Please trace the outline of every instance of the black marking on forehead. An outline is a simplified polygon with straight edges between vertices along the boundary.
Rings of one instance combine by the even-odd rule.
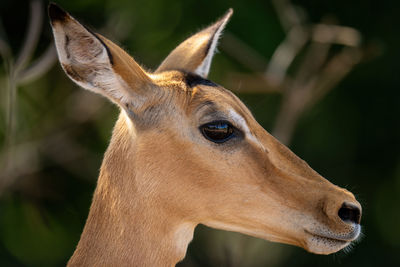
[[[218,87],[218,85],[209,80],[205,79],[198,75],[193,73],[185,73],[184,76],[184,80],[186,84],[190,87],[194,87],[197,85],[204,85],[214,87]]]

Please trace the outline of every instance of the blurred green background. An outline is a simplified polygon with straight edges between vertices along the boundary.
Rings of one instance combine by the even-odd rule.
[[[400,76],[397,72],[400,53],[399,19],[400,1],[295,0],[291,5],[288,1],[244,0],[223,1],[199,0],[65,0],[56,2],[82,22],[120,44],[134,56],[136,60],[150,69],[154,69],[174,47],[195,31],[211,23],[231,6],[235,13],[228,25],[211,69],[210,79],[237,93],[253,112],[257,120],[269,131],[283,137],[293,151],[329,180],[354,192],[363,207],[363,237],[350,252],[326,256],[313,255],[295,247],[273,243],[237,234],[214,230],[202,226],[198,227],[185,259],[180,266],[400,266],[400,123]],[[1,0],[0,5],[0,179],[0,266],[64,266],[72,254],[85,222],[103,154],[110,138],[112,128],[119,110],[105,99],[80,89],[67,78],[54,58],[54,51],[51,47],[52,37],[46,13],[47,1]],[[328,46],[318,43],[319,34],[314,42],[306,41],[284,75],[285,83],[278,84],[267,70],[277,50],[290,32],[295,16],[278,7],[292,7],[301,20],[301,29],[308,29],[318,23],[351,27],[353,31],[341,38],[350,44],[336,43]],[[344,50],[344,60],[338,69],[327,70],[325,93],[305,108],[297,110],[280,133],[277,129],[279,114],[287,112],[283,104],[290,97],[296,78],[311,80]],[[335,81],[328,79],[346,68],[349,70]],[[317,58],[322,58],[323,62],[316,64]]]

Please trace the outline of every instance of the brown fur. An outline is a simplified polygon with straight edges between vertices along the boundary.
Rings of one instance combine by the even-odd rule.
[[[69,262],[68,266],[173,266],[183,258],[196,226],[201,223],[213,227],[240,232],[273,241],[296,245],[315,253],[328,254],[340,250],[357,237],[356,226],[339,218],[338,211],[345,202],[360,207],[351,193],[332,184],[322,177],[262,128],[242,102],[230,92],[223,88],[200,78],[192,77],[196,82],[188,83],[188,75],[207,55],[204,51],[205,42],[202,33],[188,39],[171,54],[155,74],[147,73],[119,47],[103,37],[99,37],[107,47],[111,63],[101,63],[112,70],[114,76],[122,79],[124,83],[115,85],[117,92],[124,96],[117,101],[106,87],[99,92],[118,104],[122,110],[114,129],[110,144],[105,154],[87,222],[76,250]],[[222,144],[213,143],[202,136],[198,126],[217,119],[229,121],[241,131],[240,135]],[[75,75],[71,68],[63,66],[68,75]],[[63,32],[54,28],[56,37]],[[62,48],[57,47],[62,54]],[[177,67],[182,62],[181,68]]]

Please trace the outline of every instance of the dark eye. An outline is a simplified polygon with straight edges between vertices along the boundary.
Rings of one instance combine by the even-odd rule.
[[[235,136],[235,129],[229,122],[225,121],[214,121],[200,126],[200,129],[202,133],[207,139],[216,143],[222,143],[227,141],[233,137]]]

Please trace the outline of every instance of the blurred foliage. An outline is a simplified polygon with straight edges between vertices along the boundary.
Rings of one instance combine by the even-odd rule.
[[[338,1],[296,0],[295,3],[307,11],[310,21],[317,22],[329,15],[339,24],[354,27],[362,33],[364,44],[372,43],[381,50],[381,55],[370,59],[357,66],[334,90],[301,117],[291,143],[292,150],[304,159],[315,169],[334,183],[345,187],[355,193],[363,206],[363,238],[348,255],[341,253],[331,256],[312,255],[298,248],[273,243],[237,234],[218,231],[201,226],[197,229],[186,258],[179,266],[347,266],[400,266],[400,211],[400,125],[399,121],[400,109],[399,76],[396,72],[400,57],[397,12],[400,8],[400,1]],[[13,171],[12,184],[0,195],[0,266],[63,266],[72,254],[86,219],[101,160],[111,134],[111,130],[119,110],[101,97],[85,92],[69,81],[57,63],[39,79],[17,87],[16,128],[14,139],[17,168]],[[257,52],[263,58],[269,59],[285,35],[270,1],[251,0],[216,1],[108,0],[59,0],[59,4],[83,22],[119,43],[134,56],[137,61],[151,69],[155,68],[170,51],[190,34],[215,20],[231,6],[235,13],[225,32],[233,34]],[[0,4],[0,37],[8,42],[15,56],[21,48],[29,19],[29,1],[2,0]],[[268,130],[272,130],[282,97],[277,93],[242,93],[238,96],[248,105],[260,123]],[[224,51],[222,39],[221,52],[216,55],[209,78],[223,85],[230,84],[230,73],[253,72]],[[0,146],[5,147],[7,67],[0,69]],[[34,54],[34,59],[42,54],[52,40],[50,28],[45,17],[39,42]],[[0,64],[7,65],[3,57]]]

